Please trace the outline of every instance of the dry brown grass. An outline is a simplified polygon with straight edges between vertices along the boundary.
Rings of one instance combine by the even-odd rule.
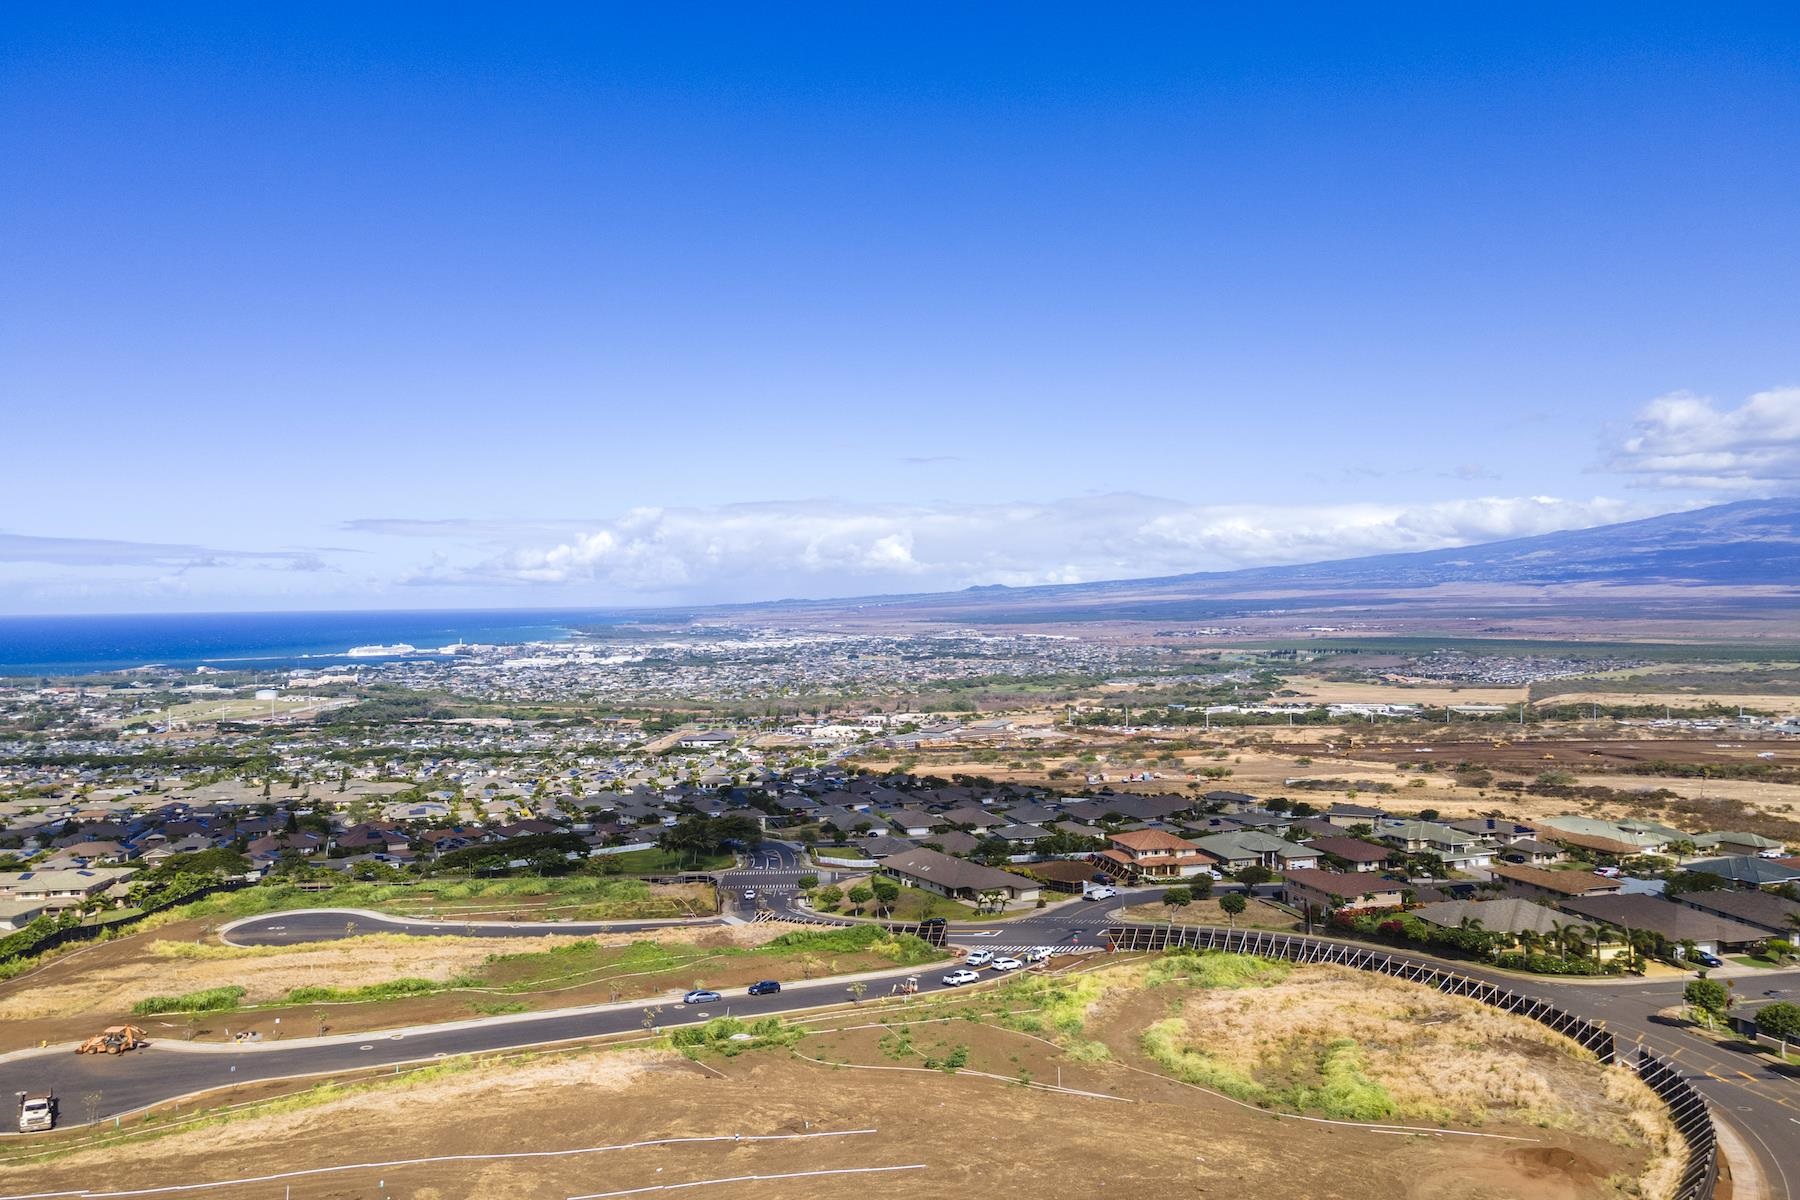
[[[1234,919],[1229,917],[1215,899],[1195,900],[1186,908],[1172,910],[1160,904],[1138,905],[1125,910],[1124,915],[1131,920],[1166,924],[1172,917],[1175,924],[1212,925],[1281,930],[1293,930],[1298,919],[1291,913],[1261,899],[1251,899],[1245,911]]]
[[[329,942],[283,947],[238,947],[163,941],[148,942],[144,952],[122,961],[98,963],[90,969],[0,998],[0,1020],[81,1015],[89,1011],[126,1012],[135,1002],[151,995],[174,995],[235,984],[246,988],[245,1003],[275,1000],[297,987],[318,985],[350,988],[406,977],[444,981],[481,965],[490,955],[543,951],[578,939],[563,937],[476,938],[375,934]]]
[[[1447,705],[1468,704],[1517,704],[1524,694],[1524,687],[1468,685],[1458,687],[1435,681],[1422,681],[1416,684],[1339,682],[1301,676],[1288,678],[1285,690],[1296,692],[1298,696],[1281,699],[1316,704],[1347,703]]]
[[[490,956],[541,953],[585,938],[557,935],[489,938],[371,934],[324,943],[249,947],[164,940],[150,941],[129,958],[91,959],[91,966],[0,997],[0,1020],[75,1016],[94,1011],[119,1012],[150,995],[177,995],[222,986],[245,986],[244,1004],[275,1002],[297,987],[328,986],[347,989],[406,977],[442,982],[479,969]],[[657,931],[653,939],[663,944],[705,947],[751,947],[764,944],[792,928],[769,924],[738,926],[674,926]],[[640,933],[599,936],[593,940],[604,946],[623,946],[647,937]]]
[[[1182,997],[1180,1014],[1191,1040],[1216,1062],[1245,1077],[1278,1081],[1307,1074],[1325,1044],[1348,1037],[1360,1048],[1366,1076],[1390,1095],[1403,1119],[1473,1125],[1502,1121],[1551,1128],[1577,1128],[1623,1145],[1673,1136],[1652,1094],[1633,1078],[1623,1075],[1596,1095],[1594,1061],[1571,1042],[1538,1024],[1462,998],[1446,996],[1400,981],[1342,967],[1299,967],[1275,988],[1191,990]]]

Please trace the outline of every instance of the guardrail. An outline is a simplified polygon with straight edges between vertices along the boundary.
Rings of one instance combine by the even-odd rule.
[[[1109,951],[1212,950],[1297,962],[1341,965],[1393,976],[1528,1017],[1577,1042],[1607,1065],[1619,1061],[1614,1036],[1601,1025],[1544,1001],[1433,963],[1398,954],[1296,934],[1202,926],[1180,927],[1134,925],[1110,927],[1103,931]],[[1706,1101],[1673,1064],[1641,1048],[1627,1064],[1665,1102],[1689,1152],[1674,1200],[1712,1200],[1717,1177],[1717,1139]]]
[[[1640,1047],[1632,1068],[1669,1106],[1673,1121],[1688,1147],[1689,1155],[1675,1193],[1677,1200],[1708,1200],[1714,1193],[1718,1170],[1716,1132],[1704,1098],[1681,1074],[1673,1064]]]

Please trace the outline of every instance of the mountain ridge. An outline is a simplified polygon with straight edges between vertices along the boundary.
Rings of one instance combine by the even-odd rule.
[[[833,611],[855,609],[979,620],[1011,610],[1054,621],[1056,608],[1091,619],[1096,608],[1123,601],[1139,611],[1118,613],[1121,618],[1226,615],[1242,605],[1208,603],[1264,599],[1318,603],[1336,598],[1361,604],[1393,604],[1456,585],[1502,591],[1587,587],[1619,594],[1635,589],[1788,589],[1800,601],[1800,498],[1743,500],[1618,523],[1442,549],[1371,555],[1301,564],[1076,583],[1017,586],[979,585],[959,591],[720,606],[735,610]],[[1183,611],[1157,611],[1172,604]]]

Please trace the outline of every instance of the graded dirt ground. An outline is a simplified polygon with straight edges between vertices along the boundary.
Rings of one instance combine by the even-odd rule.
[[[1028,1195],[1052,1200],[1151,1195],[1308,1200],[1596,1200],[1667,1193],[1669,1130],[1649,1092],[1622,1071],[1601,1067],[1537,1026],[1393,980],[1370,992],[1365,975],[1307,967],[1245,987],[1230,963],[1216,987],[1138,960],[1108,967],[1105,980],[1021,980],[1003,989],[899,1006],[870,1004],[804,1022],[816,1032],[792,1045],[736,1054],[699,1050],[696,1062],[663,1050],[619,1049],[431,1069],[367,1090],[316,1091],[269,1112],[112,1146],[94,1139],[130,1137],[143,1127],[62,1135],[93,1147],[38,1161],[11,1145],[0,1160],[0,1191],[11,1193],[124,1183],[234,1200],[290,1194],[294,1200],[341,1200],[385,1194],[423,1200],[534,1200],[675,1188],[728,1199],[824,1200],[874,1192],[951,1196]],[[1190,1023],[1232,1023],[1249,1057],[1280,1070],[1309,1053],[1289,1039],[1369,1038],[1368,1073],[1446,1120],[1375,1124],[1284,1116],[1181,1081],[1142,1048],[1145,1032],[1174,1012]],[[1452,1080],[1417,1068],[1420,1056],[1455,1059]],[[195,1185],[256,1176],[257,1180],[194,1191]]]
[[[1290,931],[1297,928],[1298,920],[1294,914],[1263,900],[1250,898],[1244,912],[1233,917],[1221,908],[1217,899],[1195,900],[1184,908],[1175,909],[1159,904],[1136,905],[1123,910],[1125,919],[1133,922],[1186,924]]]
[[[82,1039],[104,1027],[128,1021],[143,1026],[153,1039],[222,1041],[249,1030],[266,1037],[362,1032],[517,1012],[642,999],[694,987],[740,988],[763,978],[801,979],[894,967],[896,960],[875,950],[778,950],[762,946],[797,930],[781,925],[699,926],[585,938],[551,936],[492,939],[382,935],[284,947],[227,947],[206,934],[204,922],[189,922],[83,949],[0,984],[0,1052]],[[233,985],[247,988],[237,1007],[221,1011],[132,1015],[133,1004],[152,996],[177,996]],[[445,990],[367,999],[290,1000],[293,988],[357,988],[408,979],[444,984]]]

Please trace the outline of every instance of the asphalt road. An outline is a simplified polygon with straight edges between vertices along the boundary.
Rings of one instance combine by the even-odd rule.
[[[302,1040],[198,1049],[165,1037],[144,1050],[124,1056],[78,1056],[63,1048],[0,1058],[0,1093],[52,1088],[63,1100],[64,1121],[113,1116],[181,1095],[260,1080],[316,1075],[638,1031],[649,1021],[661,1029],[721,1015],[756,1016],[790,1012],[843,1001],[846,985],[838,980],[796,983],[771,996],[728,995],[720,1004],[611,1007],[589,1011],[518,1015],[421,1028],[400,1034]],[[1765,1055],[1724,1047],[1689,1032],[1660,1011],[1679,1005],[1684,980],[1579,983],[1502,975],[1465,963],[1458,968],[1607,1024],[1623,1045],[1641,1044],[1676,1063],[1757,1155],[1775,1200],[1800,1200],[1800,1071]],[[435,924],[336,911],[277,914],[238,924],[229,931],[232,940],[250,944],[288,944],[376,931],[493,936],[649,930],[671,922]],[[949,935],[954,943],[1003,953],[1041,945],[1069,951],[1101,945],[1100,930],[1120,921],[1119,910],[1129,904],[1154,903],[1161,890],[1144,888],[1110,902],[1076,902],[1007,921],[953,923]],[[793,848],[770,843],[751,848],[745,865],[726,874],[728,896],[742,916],[763,908],[790,910],[804,864]],[[1800,972],[1771,972],[1739,984],[1750,1009],[1777,998],[1800,999]],[[940,990],[948,966],[921,970],[921,991]],[[887,990],[874,981],[870,996]]]

